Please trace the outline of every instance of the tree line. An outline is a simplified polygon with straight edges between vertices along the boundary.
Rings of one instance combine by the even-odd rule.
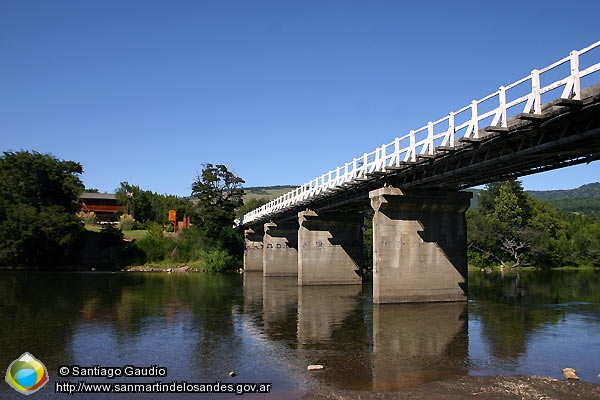
[[[600,267],[600,220],[596,214],[591,214],[560,211],[552,205],[524,192],[521,182],[517,180],[491,183],[478,193],[478,207],[467,211],[469,264],[478,267],[489,267],[499,265],[505,267],[533,266],[543,268],[570,266],[576,267],[585,266]]]
[[[77,265],[94,265],[102,267],[121,267],[126,265],[167,262],[172,263],[194,263],[204,269],[219,270],[239,267],[243,250],[243,237],[232,228],[236,210],[243,205],[243,179],[237,177],[223,165],[204,164],[202,172],[193,183],[190,198],[156,194],[124,181],[116,191],[117,198],[122,205],[127,205],[126,193],[133,193],[136,227],[148,230],[142,238],[133,242],[123,241],[123,232],[107,224],[100,232],[86,230],[76,214],[79,210],[79,198],[85,188],[79,177],[84,169],[78,162],[61,160],[51,155],[34,152],[4,152],[0,159],[0,266],[52,268]],[[189,215],[193,222],[192,227],[176,235],[166,236],[163,231],[169,226],[168,213],[172,209],[176,210],[178,220]]]
[[[244,204],[243,179],[236,176],[223,165],[203,164],[203,170],[193,183],[190,198],[156,194],[124,181],[115,192],[121,204],[127,205],[126,193],[133,193],[135,226],[148,232],[135,242],[124,242],[122,232],[109,226],[99,232],[86,231],[76,214],[79,208],[78,199],[85,188],[79,177],[83,168],[78,162],[61,160],[51,155],[23,151],[19,152],[4,152],[0,159],[0,267],[48,267],[94,264],[107,267],[151,263],[192,263],[209,270],[220,270],[240,267],[244,247],[242,234],[232,229],[233,219],[265,203],[266,199],[251,199]],[[477,194],[477,207],[467,211],[469,264],[476,267],[516,267],[529,265],[545,268],[568,266],[600,266],[600,220],[596,214],[565,212],[524,192],[519,180],[489,184]],[[176,210],[178,220],[190,215],[193,226],[174,235],[164,235],[164,229],[169,226],[168,211],[172,209]],[[365,260],[371,259],[371,228],[365,227]]]

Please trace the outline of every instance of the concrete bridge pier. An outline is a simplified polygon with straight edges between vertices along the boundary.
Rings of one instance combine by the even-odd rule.
[[[455,301],[467,301],[467,248],[466,235],[467,231],[465,213],[469,206],[472,193],[468,192],[425,190],[406,191],[391,187],[384,187],[370,192],[371,205],[374,210],[373,231],[373,300],[375,304],[386,303]]]
[[[313,211],[298,212],[298,285],[362,284],[363,252],[363,238],[362,234],[363,216],[357,213],[331,212],[322,212],[318,214]]]
[[[298,276],[298,226],[295,221],[291,223],[278,223],[270,222],[264,224],[263,249],[263,276]]]
[[[263,240],[264,232],[256,232],[252,229],[248,229],[244,231],[244,236],[245,246],[243,258],[243,267],[245,272],[262,272],[263,268]]]

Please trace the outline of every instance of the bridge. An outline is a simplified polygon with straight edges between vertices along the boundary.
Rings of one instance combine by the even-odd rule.
[[[600,40],[561,59],[543,69],[535,69],[525,77],[467,105],[325,173],[236,220],[233,227],[245,232],[244,271],[262,271],[264,276],[298,276],[298,285],[361,284],[363,271],[362,236],[364,216],[368,210],[373,216],[373,303],[463,301],[467,299],[467,250],[465,213],[469,206],[472,194],[464,189],[492,182],[510,179],[597,160],[600,156]]]

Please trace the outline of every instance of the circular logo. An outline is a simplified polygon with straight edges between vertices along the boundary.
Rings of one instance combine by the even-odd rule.
[[[19,392],[27,395],[35,392],[45,385],[49,379],[45,366],[37,359],[27,352],[25,352],[20,358],[12,362],[7,370],[5,380],[9,385]]]

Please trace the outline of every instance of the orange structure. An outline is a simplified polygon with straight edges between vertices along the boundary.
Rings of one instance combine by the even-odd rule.
[[[179,229],[187,229],[189,228],[191,224],[191,220],[189,216],[184,216],[182,221],[177,221],[176,210],[169,210],[168,217],[169,223],[170,221],[173,226],[175,232]]]

